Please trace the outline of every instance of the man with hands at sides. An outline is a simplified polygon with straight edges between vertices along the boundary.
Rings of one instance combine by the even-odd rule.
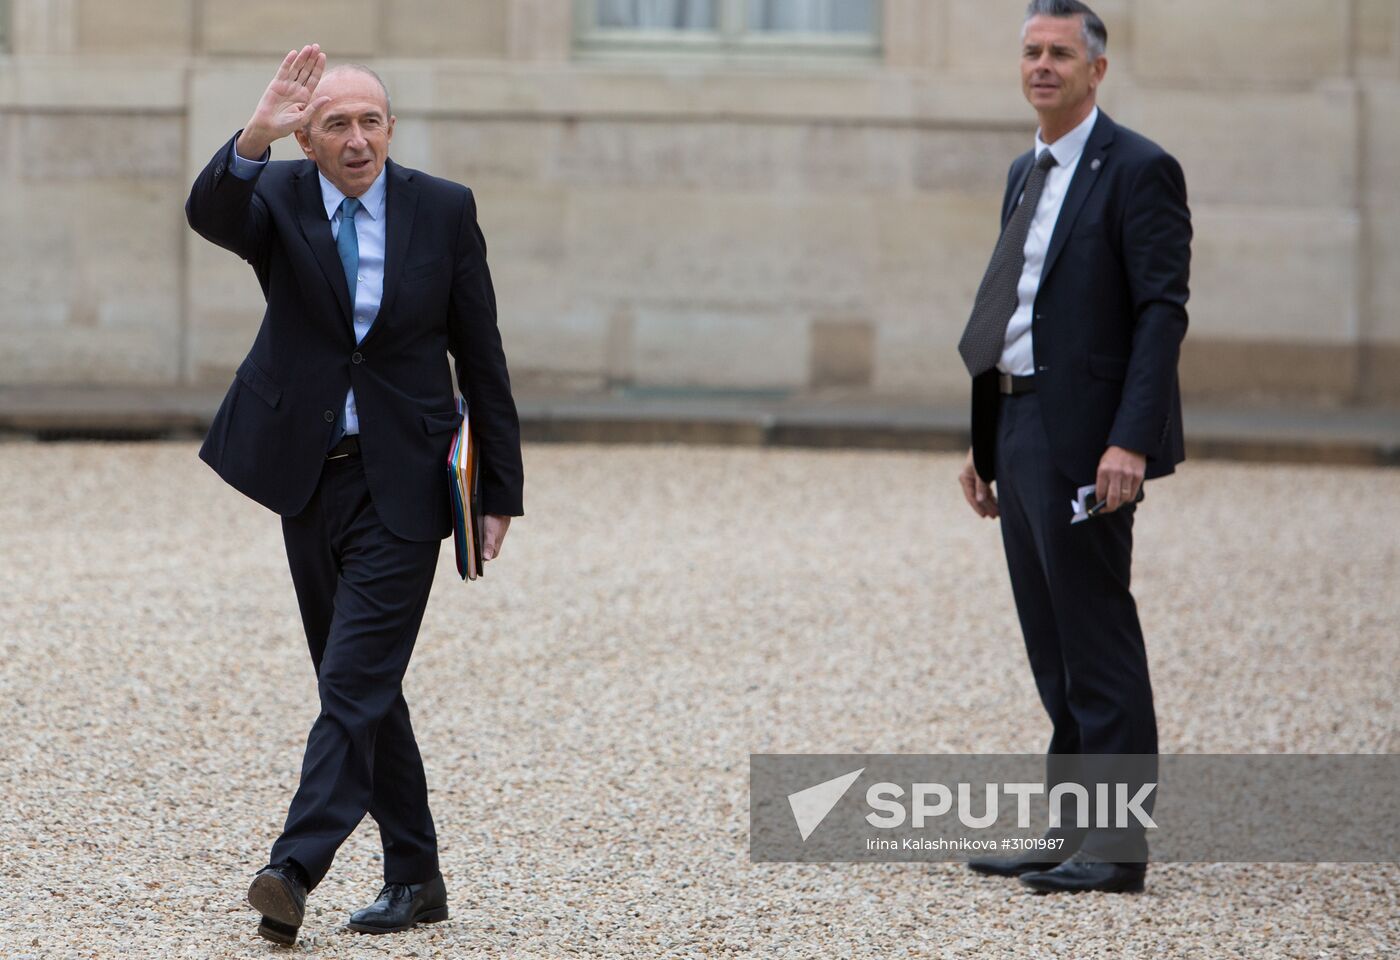
[[[338,848],[368,812],[378,824],[384,851],[384,886],[377,901],[351,916],[351,929],[382,934],[449,917],[424,769],[401,688],[436,569],[440,541],[451,533],[446,453],[460,419],[453,382],[466,398],[479,451],[485,559],[496,558],[512,516],[521,515],[523,480],[518,421],[497,323],[495,300],[473,196],[466,187],[397,165],[387,157],[395,122],[382,80],[368,68],[350,65],[329,70],[318,45],[288,53],[245,127],[220,149],[194,182],[185,210],[193,230],[251,263],[267,302],[261,325],[199,453],[228,484],[281,515],[285,547],[317,682],[321,710],[309,734],[300,780],[281,835],[249,888],[248,901],[262,916],[259,933],[277,943],[295,942],[309,892],[323,879]],[[270,161],[270,144],[293,133],[306,160]]]
[[[972,376],[972,447],[959,478],[966,501],[978,516],[999,519],[1016,606],[1038,692],[1054,726],[1047,765],[1053,783],[1085,754],[1144,755],[1155,769],[1157,731],[1144,642],[1130,585],[1133,515],[1143,482],[1171,473],[1184,456],[1177,374],[1178,351],[1186,330],[1191,231],[1184,179],[1179,163],[1151,141],[1115,123],[1096,106],[1096,91],[1105,74],[1107,30],[1092,10],[1077,0],[1033,0],[1027,12],[1021,43],[1021,86],[1040,123],[1034,147],[1012,163],[1002,210],[1002,232],[958,349]],[[1058,848],[1017,859],[972,861],[977,872],[1014,877],[1040,892],[1088,890],[1134,892],[1143,888],[1148,848],[1141,829],[1083,829],[1067,803],[1062,826],[1050,829]],[[1090,519],[1071,524],[1078,489],[1092,482],[1099,508]]]

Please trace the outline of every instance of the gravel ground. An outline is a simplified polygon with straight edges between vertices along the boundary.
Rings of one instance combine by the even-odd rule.
[[[406,686],[428,772],[454,915],[451,922],[384,939],[346,931],[344,917],[379,890],[378,835],[369,822],[350,839],[311,902],[296,953],[330,958],[409,957],[1392,957],[1400,943],[1400,866],[1157,865],[1145,896],[1038,897],[954,865],[766,865],[747,862],[747,755],[751,752],[1038,752],[1049,734],[1022,653],[995,525],[972,517],[955,489],[955,456],[656,447],[529,446],[527,509],[482,583],[460,584],[446,551]],[[280,826],[317,701],[275,517],[220,484],[188,444],[0,446],[1,616],[0,957],[266,957],[286,953],[257,939],[243,892]],[[1136,587],[1149,640],[1164,752],[1396,752],[1399,471],[1202,464],[1152,486],[1139,518]]]

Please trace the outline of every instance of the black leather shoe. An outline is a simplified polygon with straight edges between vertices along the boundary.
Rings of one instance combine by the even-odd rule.
[[[1124,864],[1101,861],[1087,856],[1077,855],[1055,868],[1047,871],[1024,873],[1020,878],[1021,882],[1039,893],[1066,892],[1083,892],[1138,893],[1144,891],[1146,867],[1141,864]]]
[[[1044,842],[1044,848],[1026,851],[1021,857],[999,858],[975,858],[968,861],[968,868],[979,874],[1003,877],[1017,877],[1030,872],[1049,871],[1063,863],[1080,850],[1084,840],[1085,831],[1059,828],[1052,828],[1039,838]]]
[[[294,944],[304,916],[307,885],[300,869],[289,861],[262,868],[255,876],[249,888],[247,897],[249,904],[263,916],[257,932],[267,940],[284,945]]]
[[[348,924],[349,928],[362,933],[383,934],[411,929],[420,923],[433,923],[447,920],[449,916],[445,883],[440,875],[432,880],[422,884],[391,883],[384,885],[376,902],[352,914]]]
[[[1070,855],[1046,857],[1049,851],[1038,853],[1037,857],[1015,858],[983,858],[968,860],[967,867],[977,873],[990,876],[1011,877],[1018,877],[1031,872],[1043,872],[1052,870],[1064,862]]]

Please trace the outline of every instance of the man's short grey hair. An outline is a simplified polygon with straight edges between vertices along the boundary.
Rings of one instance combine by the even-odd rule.
[[[1042,15],[1059,18],[1080,16],[1089,59],[1094,60],[1105,55],[1107,44],[1107,29],[1101,18],[1089,7],[1079,0],[1031,0],[1026,13],[1025,22],[1029,22],[1033,17]]]
[[[328,69],[323,76],[323,80],[333,74],[339,72],[354,72],[366,75],[375,80],[383,93],[386,106],[386,118],[392,115],[391,101],[387,87],[382,78],[371,68],[365,65],[356,63],[346,63],[337,65]]]

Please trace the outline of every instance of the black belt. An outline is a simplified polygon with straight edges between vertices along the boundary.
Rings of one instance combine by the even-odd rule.
[[[345,435],[328,453],[326,459],[331,460],[351,456],[360,456],[360,443],[358,435]]]
[[[1000,394],[1012,396],[1035,392],[1035,376],[1017,376],[998,372],[999,390]]]

